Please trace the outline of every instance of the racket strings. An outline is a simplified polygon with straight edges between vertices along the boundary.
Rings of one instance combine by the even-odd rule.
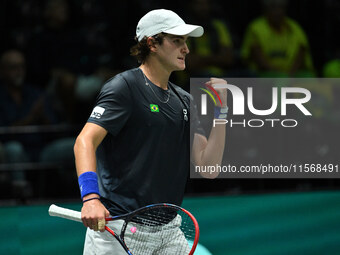
[[[191,218],[185,213],[179,210],[164,208],[156,208],[143,213],[143,214],[134,216],[130,221],[127,226],[124,237],[124,241],[134,255],[159,254],[173,255],[189,254],[192,244],[192,242],[195,238],[196,231],[195,230],[195,226]]]
[[[135,216],[131,221],[141,224],[149,226],[156,226],[168,224],[170,222],[177,216],[177,212],[175,211],[170,212],[161,210],[160,210],[156,212],[153,211],[144,213],[141,215]]]

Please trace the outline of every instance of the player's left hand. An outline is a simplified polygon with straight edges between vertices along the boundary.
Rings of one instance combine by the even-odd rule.
[[[205,84],[209,86],[212,86],[216,91],[219,95],[221,99],[222,104],[221,107],[226,107],[227,105],[227,88],[215,88],[216,85],[221,84],[227,84],[227,81],[223,79],[219,78],[215,78],[213,77],[209,79],[211,80],[205,83]]]

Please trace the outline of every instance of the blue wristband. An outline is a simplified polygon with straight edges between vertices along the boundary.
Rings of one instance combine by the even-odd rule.
[[[82,173],[78,178],[78,181],[81,194],[81,198],[83,199],[83,197],[89,194],[96,194],[100,195],[99,191],[98,182],[98,178],[96,173],[91,171],[90,171]]]
[[[217,119],[225,119],[227,118],[228,108],[227,106],[222,108],[220,107],[215,107],[214,110],[214,118]]]

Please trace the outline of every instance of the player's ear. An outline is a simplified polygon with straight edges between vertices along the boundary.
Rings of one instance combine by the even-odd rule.
[[[157,43],[153,37],[148,37],[147,40],[147,45],[149,48],[151,52],[156,52],[157,50],[156,43],[157,45]]]

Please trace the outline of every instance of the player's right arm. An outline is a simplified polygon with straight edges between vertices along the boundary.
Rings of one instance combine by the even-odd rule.
[[[96,151],[98,147],[105,137],[107,132],[104,128],[98,125],[91,123],[87,123],[82,130],[76,140],[74,147],[74,151],[76,167],[78,177],[82,174],[89,171],[96,172]],[[104,219],[109,216],[109,212],[100,201],[100,199],[93,199],[84,203],[81,212],[82,220],[84,225],[94,230],[98,230],[98,221]],[[91,193],[83,196],[83,201],[92,198],[97,197],[99,198],[99,194]],[[104,228],[99,230],[104,231]]]

